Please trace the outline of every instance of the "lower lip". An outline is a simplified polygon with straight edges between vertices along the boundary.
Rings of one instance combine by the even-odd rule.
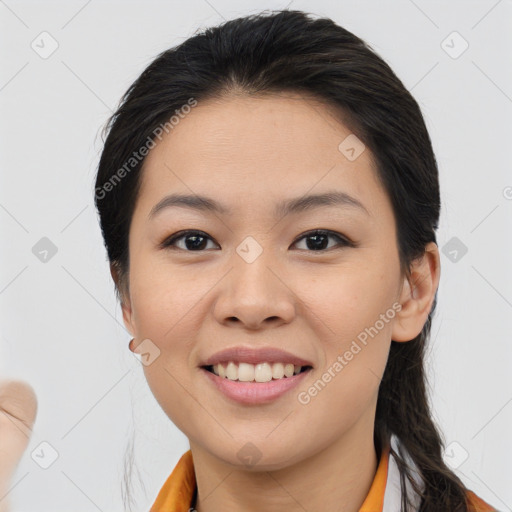
[[[226,378],[222,378],[211,372],[201,367],[202,372],[205,373],[207,378],[226,396],[231,399],[240,403],[249,404],[258,404],[267,403],[277,399],[301,383],[306,376],[311,370],[308,370],[295,375],[262,383],[233,381]]]

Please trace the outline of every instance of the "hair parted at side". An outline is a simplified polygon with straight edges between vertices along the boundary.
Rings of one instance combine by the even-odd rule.
[[[422,256],[428,243],[435,242],[440,212],[440,195],[437,164],[428,132],[418,104],[384,60],[365,42],[328,18],[318,18],[300,11],[284,10],[261,13],[231,20],[195,34],[180,44],[159,54],[124,94],[116,111],[105,126],[106,137],[97,172],[95,201],[109,260],[117,278],[116,290],[121,301],[128,288],[129,263],[128,234],[140,184],[140,176],[144,160],[137,161],[106,193],[105,186],[147,140],[155,140],[155,131],[193,98],[196,102],[235,94],[260,95],[282,92],[292,92],[315,97],[329,105],[334,113],[369,149],[374,160],[377,174],[391,201],[397,227],[397,242],[402,272],[408,277],[412,261]],[[442,453],[444,442],[433,420],[427,392],[427,379],[424,367],[425,352],[437,299],[437,292],[432,309],[421,333],[413,340],[403,343],[392,342],[387,364],[379,389],[375,426],[375,445],[378,451],[395,434],[416,464],[424,483],[423,493],[417,486],[402,455],[396,452],[403,488],[406,480],[422,495],[421,512],[468,512],[465,486],[443,461]],[[410,511],[405,494],[402,498],[402,512]]]

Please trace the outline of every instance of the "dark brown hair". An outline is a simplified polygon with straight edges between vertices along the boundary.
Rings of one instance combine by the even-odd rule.
[[[143,159],[126,168],[134,152],[155,138],[156,130],[193,98],[198,102],[236,92],[251,95],[292,92],[316,97],[330,105],[348,127],[370,150],[376,164],[377,173],[392,203],[396,224],[400,264],[403,274],[410,277],[409,270],[412,262],[423,255],[428,242],[435,242],[440,210],[440,196],[437,165],[429,136],[418,104],[384,60],[364,41],[327,18],[316,18],[303,12],[285,10],[266,12],[232,20],[194,35],[179,45],[163,52],[151,63],[125,93],[118,108],[105,127],[106,138],[97,173],[95,199],[109,260],[119,279],[116,291],[121,298],[127,289],[129,266],[128,239],[130,224],[139,189]],[[468,511],[464,485],[443,461],[442,453],[444,445],[433,419],[426,389],[425,352],[437,299],[437,291],[432,309],[421,333],[414,339],[405,343],[392,342],[387,365],[380,385],[374,432],[376,449],[380,452],[393,433],[415,462],[424,484],[420,511],[425,512],[464,512]],[[419,493],[403,455],[392,450],[398,461],[403,489],[406,478]],[[410,511],[405,494],[402,498],[402,512]]]

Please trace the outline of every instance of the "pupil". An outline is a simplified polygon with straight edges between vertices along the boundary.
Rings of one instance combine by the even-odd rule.
[[[204,237],[200,235],[189,235],[185,240],[187,249],[193,249],[191,250],[204,248],[206,242]],[[191,239],[193,242],[191,245],[189,242]]]
[[[309,249],[313,249],[316,250],[321,249],[326,247],[325,243],[327,239],[327,235],[323,234],[315,234],[317,235],[312,235],[308,237],[307,238],[307,245]],[[309,243],[310,240],[314,240],[312,244]]]

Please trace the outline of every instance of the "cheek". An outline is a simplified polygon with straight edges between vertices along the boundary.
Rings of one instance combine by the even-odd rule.
[[[183,272],[151,265],[151,272],[135,273],[131,276],[131,292],[132,308],[137,338],[151,340],[158,355],[151,364],[142,367],[148,384],[155,398],[167,415],[179,429],[186,431],[190,428],[190,421],[197,416],[197,405],[189,393],[192,387],[195,369],[191,365],[191,356],[195,341],[199,336],[201,325],[200,316],[204,313],[201,300],[207,291],[206,286],[193,278],[187,280]]]
[[[374,262],[372,265],[339,269],[335,272],[331,272],[328,279],[317,276],[307,290],[308,315],[317,325],[314,333],[318,337],[323,355],[322,367],[313,388],[302,389],[306,394],[303,401],[316,401],[313,407],[319,415],[328,414],[329,408],[341,406],[349,412],[345,420],[349,421],[352,416],[368,405],[368,401],[375,398],[385,367],[390,348],[392,326],[396,311],[392,308],[395,298],[396,280],[398,278]]]
[[[145,265],[138,261],[130,278],[130,288],[133,317],[137,339],[142,340],[149,339],[155,346],[154,351],[158,355],[151,364],[143,367],[147,381],[156,399],[173,422],[180,428],[183,419],[194,413],[193,400],[188,400],[186,390],[190,389],[195,369],[191,357],[193,353],[195,340],[199,339],[207,294],[216,282],[214,276],[199,278],[187,269],[171,269],[165,265]]]
[[[369,265],[345,266],[327,270],[324,275],[318,273],[311,278],[304,279],[301,286],[298,282],[295,289],[301,290],[300,301],[305,305],[304,312],[315,323],[318,336],[326,342],[328,347],[334,346],[341,350],[349,341],[358,337],[364,342],[364,333],[378,322],[377,327],[380,335],[385,338],[391,331],[392,304],[396,298],[396,286],[398,276],[380,267],[376,261]],[[384,323],[378,319],[388,313]]]
[[[152,393],[162,410],[177,428],[188,435],[189,432],[201,429],[201,418],[204,422],[203,414],[205,410],[201,405],[201,400],[196,397],[188,371],[180,362],[174,361],[163,352],[161,356],[150,365],[143,368],[144,374],[148,385]]]
[[[194,274],[185,269],[175,268],[171,269],[164,265],[151,265],[151,272],[138,272],[133,274],[130,279],[132,310],[138,336],[152,339],[155,343],[165,345],[169,339],[175,344],[180,332],[187,331],[189,339],[201,325],[193,318],[197,316],[202,301],[215,283],[211,278],[196,278]],[[139,264],[139,268],[145,267]]]
[[[347,432],[357,421],[367,421],[369,429],[375,420],[370,412],[377,400],[379,387],[387,362],[391,340],[389,331],[391,323],[384,323],[383,329],[373,329],[375,322],[374,316],[366,309],[347,314],[348,306],[346,310],[338,310],[338,321],[335,325],[333,317],[332,324],[336,329],[336,342],[323,342],[324,360],[315,373],[314,378],[309,379],[297,392],[297,400],[301,405],[299,409],[308,420],[308,428],[315,432],[322,432],[322,441],[326,446],[337,438],[340,432]],[[379,308],[375,304],[367,306],[375,312],[380,312]],[[341,309],[346,304],[340,303]]]

